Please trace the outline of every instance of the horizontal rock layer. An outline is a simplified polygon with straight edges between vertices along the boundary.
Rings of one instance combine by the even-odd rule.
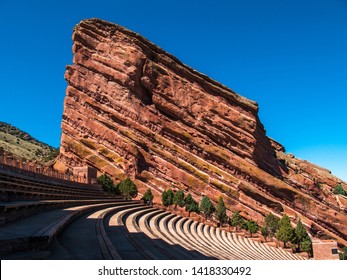
[[[331,175],[329,171],[287,154],[280,144],[268,138],[258,116],[258,105],[185,65],[175,58],[139,35],[114,24],[96,19],[83,21],[75,27],[73,35],[73,65],[67,67],[65,77],[68,83],[65,100],[59,161],[56,167],[61,169],[87,163],[119,180],[129,176],[134,179],[142,192],[151,187],[160,202],[160,192],[170,187],[191,192],[198,200],[204,193],[215,201],[222,195],[229,211],[242,210],[245,217],[261,221],[266,213],[272,212],[282,215],[286,212],[294,220],[302,219],[314,235],[336,238],[339,243],[347,245],[347,216],[343,205],[332,193],[332,188],[341,183],[347,187],[342,181]]]

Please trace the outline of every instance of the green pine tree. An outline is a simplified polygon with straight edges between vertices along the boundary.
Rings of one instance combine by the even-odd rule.
[[[195,212],[195,213],[199,213],[199,206],[198,204],[194,199],[190,204],[186,205],[186,211],[188,211],[188,218],[190,215],[190,213]]]
[[[269,236],[269,232],[267,228],[265,227],[261,227],[261,232],[262,236],[266,239],[264,240],[267,241],[267,237]]]
[[[152,202],[154,198],[154,197],[150,189],[148,189],[143,196],[142,199],[146,203],[152,204]]]
[[[285,214],[279,222],[279,228],[276,234],[276,238],[284,243],[284,247],[286,247],[286,243],[290,241],[293,241],[295,237],[295,232],[291,224],[289,217]]]
[[[211,201],[207,196],[203,196],[203,197],[200,203],[199,210],[201,212],[204,214],[206,220],[214,213],[215,209]]]
[[[294,242],[295,244],[299,244],[308,237],[308,234],[305,227],[303,225],[301,221],[300,219],[295,229],[295,238]]]
[[[197,202],[193,199],[190,193],[188,193],[188,195],[184,198],[185,208],[185,209],[188,213],[188,218],[192,212],[199,213],[199,206]]]
[[[133,181],[129,178],[127,178],[127,179],[123,181],[118,185],[119,187],[119,189],[122,195],[125,199],[129,199],[134,198],[137,196],[138,192],[137,188]]]
[[[179,207],[183,207],[185,205],[184,198],[184,192],[181,190],[179,190],[174,194],[173,199],[173,204],[175,205],[175,209],[177,208],[177,204]]]
[[[347,247],[343,247],[342,250],[343,254],[342,252],[342,260],[347,260]]]
[[[188,193],[188,194],[184,199],[184,200],[186,206],[192,203],[194,199],[192,197],[190,193]]]
[[[305,239],[300,242],[300,247],[302,251],[307,252],[308,256],[312,256],[312,242],[308,235],[307,234],[307,238],[306,236]]]
[[[228,217],[226,213],[226,208],[222,197],[220,195],[216,209],[216,217],[217,219],[220,223],[222,225],[228,221]]]
[[[101,184],[103,191],[107,193],[111,193],[113,188],[114,188],[114,184],[112,179],[111,178],[111,177],[106,174],[103,174],[97,178],[99,184]]]
[[[279,226],[279,219],[276,217],[271,213],[265,217],[264,223],[263,227],[265,227],[268,233],[268,236],[273,237],[277,231]]]
[[[229,220],[229,224],[232,226],[236,227],[237,232],[238,231],[242,228],[244,228],[245,222],[243,218],[240,214],[240,211],[237,211],[233,213]]]
[[[173,205],[173,200],[174,194],[171,188],[167,191],[168,198],[169,206]]]
[[[162,202],[165,207],[170,207],[173,203],[173,193],[171,189],[167,190],[169,191],[163,191],[162,196]]]
[[[258,232],[259,228],[259,226],[256,221],[252,220],[250,220],[246,222],[246,226],[248,231],[251,235],[251,238],[253,234],[257,232]]]
[[[170,204],[169,203],[167,191],[163,191],[162,196],[162,204],[166,207],[168,207]]]

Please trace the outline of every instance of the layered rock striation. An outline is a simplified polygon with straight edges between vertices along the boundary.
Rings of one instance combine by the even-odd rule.
[[[294,221],[300,219],[309,227],[313,235],[334,237],[341,244],[347,245],[347,217],[345,208],[332,193],[332,188],[340,183],[346,188],[346,183],[331,175],[329,171],[287,154],[281,145],[267,137],[263,126],[258,117],[258,105],[189,67],[136,33],[114,24],[95,19],[81,21],[75,28],[73,35],[73,65],[67,67],[65,78],[68,84],[64,106],[60,152],[60,158],[56,165],[56,169],[65,169],[76,165],[87,164],[111,175],[119,181],[129,176],[134,179],[142,192],[149,188],[158,195],[169,187],[190,192],[198,199],[204,194],[216,201],[222,195],[230,211],[241,210],[246,217],[261,220],[265,214],[272,212],[282,215],[286,212]]]

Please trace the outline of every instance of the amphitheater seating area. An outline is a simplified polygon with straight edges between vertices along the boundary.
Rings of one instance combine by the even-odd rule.
[[[300,256],[257,242],[218,228],[150,206],[144,205],[137,200],[125,200],[121,197],[108,195],[102,192],[100,188],[90,185],[79,184],[47,177],[35,177],[24,174],[14,168],[0,165],[0,259],[7,259],[164,259],[204,259],[277,260],[299,260],[304,258]]]

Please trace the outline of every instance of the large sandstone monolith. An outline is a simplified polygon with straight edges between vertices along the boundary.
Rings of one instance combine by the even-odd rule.
[[[75,27],[73,35],[73,65],[67,67],[65,77],[68,83],[62,125],[60,159],[56,166],[70,168],[76,165],[87,164],[111,175],[118,181],[128,176],[135,180],[142,193],[148,188],[152,189],[158,200],[160,192],[170,187],[191,192],[198,200],[204,193],[216,202],[219,196],[223,197],[229,211],[242,210],[243,216],[261,221],[264,215],[271,212],[281,215],[286,212],[295,222],[300,218],[317,237],[327,235],[347,246],[347,215],[332,193],[332,188],[340,183],[347,189],[346,183],[331,175],[329,171],[285,153],[284,148],[278,143],[268,138],[258,116],[258,105],[202,74],[192,69],[141,36],[120,26],[96,19],[82,21]]]

